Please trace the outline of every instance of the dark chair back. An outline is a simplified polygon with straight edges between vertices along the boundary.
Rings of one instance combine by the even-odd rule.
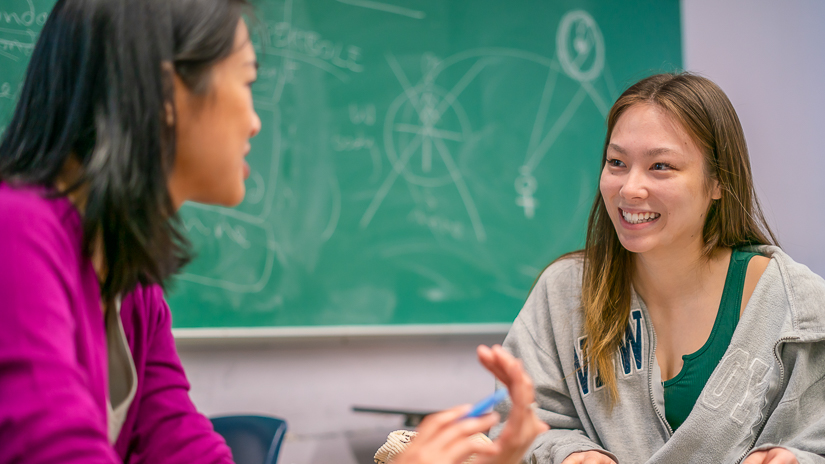
[[[276,464],[282,442],[288,426],[284,420],[272,417],[249,415],[237,415],[210,418],[216,432],[223,436],[231,450],[236,464]]]

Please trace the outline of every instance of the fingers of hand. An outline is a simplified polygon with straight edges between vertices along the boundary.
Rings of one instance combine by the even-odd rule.
[[[507,358],[502,358],[501,353],[505,351],[498,345],[495,345],[491,348],[481,345],[477,349],[478,358],[482,365],[490,371],[497,378],[507,384],[506,373],[506,364]]]
[[[762,464],[764,461],[768,451],[758,451],[749,455],[741,464]]]
[[[477,433],[483,433],[498,422],[499,418],[497,413],[488,414],[477,418],[460,419],[469,411],[469,406],[460,406],[440,413],[427,416],[418,429],[418,435],[414,441],[431,442],[437,446],[446,447],[452,443],[466,438]]]
[[[457,464],[464,462],[473,454],[490,455],[498,453],[500,449],[499,444],[482,442],[469,439],[473,435],[487,430],[499,420],[498,414],[493,413],[476,418],[462,419],[460,418],[470,410],[470,405],[463,405],[435,414],[426,417],[418,429],[418,434],[399,460],[400,464],[430,464],[434,463]]]
[[[481,345],[477,350],[480,362],[507,386],[515,408],[519,405],[527,406],[533,402],[533,385],[532,381],[523,368],[522,362],[508,353],[499,345],[495,345],[491,348]]]
[[[467,438],[444,444],[421,440],[421,436],[417,436],[406,450],[392,462],[399,464],[459,464],[465,462],[473,454],[484,456],[493,455],[500,451],[497,444],[471,440]]]
[[[514,359],[512,364],[508,368],[508,373],[511,382],[510,389],[510,394],[513,404],[524,407],[528,407],[534,400],[534,388],[532,380],[524,370],[521,361]]]
[[[757,451],[751,454],[742,464],[798,464],[798,461],[793,453],[785,448],[777,447],[765,450]]]
[[[578,452],[570,454],[561,464],[615,464],[615,462],[606,455],[597,451],[585,451],[583,452]]]
[[[495,443],[483,442],[467,439],[453,441],[451,445],[444,452],[444,456],[448,458],[446,462],[464,463],[472,454],[493,456],[501,451],[499,445]],[[422,461],[422,464],[429,464],[438,461],[434,460]]]
[[[798,461],[793,453],[787,449],[778,447],[769,450],[768,455],[768,464],[798,464]]]
[[[438,434],[444,427],[458,419],[469,412],[471,408],[471,405],[464,404],[466,405],[460,405],[438,413],[426,416],[417,429],[418,435],[422,437],[432,436]]]

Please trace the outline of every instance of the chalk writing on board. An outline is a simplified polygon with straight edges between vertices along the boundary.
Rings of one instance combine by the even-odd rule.
[[[39,28],[44,24],[48,16],[47,12],[37,13],[32,0],[25,0],[25,2],[13,2],[17,9],[4,4],[5,10],[0,10],[0,57],[19,62],[28,58],[32,53],[36,40],[37,34],[33,28]]]
[[[25,0],[26,8],[16,11],[6,11],[0,10],[0,24],[6,24],[26,27],[28,28],[34,26],[43,26],[48,16],[48,12],[37,13],[32,0]]]
[[[460,222],[443,217],[434,215],[429,215],[425,212],[419,209],[415,209],[409,213],[408,218],[412,223],[428,227],[434,233],[446,233],[457,240],[461,240],[465,237],[464,225]]]
[[[211,228],[204,225],[200,219],[195,217],[184,220],[184,228],[187,232],[191,232],[195,231],[205,236],[220,240],[225,236],[229,239],[237,244],[242,248],[246,249],[250,248],[251,244],[247,237],[246,229],[240,225],[233,225],[224,220],[215,224]]]
[[[5,28],[0,28],[0,56],[5,57],[14,61],[18,61],[31,55],[36,39],[36,33],[31,30],[17,30]]]
[[[330,64],[338,68],[358,73],[364,71],[361,62],[362,50],[354,45],[346,45],[341,42],[336,42],[323,38],[320,33],[309,30],[303,30],[294,26],[288,22],[279,22],[271,26],[263,23],[260,28],[264,53],[283,54],[287,51],[296,52],[289,57],[312,62],[310,63],[327,70]]]
[[[382,165],[382,156],[378,147],[373,137],[364,135],[362,132],[354,136],[344,135],[334,135],[331,137],[332,149],[337,152],[349,152],[366,150],[370,157],[373,166],[372,173],[369,178],[369,182],[374,182],[379,178]]]
[[[364,124],[368,126],[373,126],[376,121],[376,108],[374,104],[368,104],[361,107],[356,103],[350,103],[348,107],[350,120],[354,124]]]
[[[10,99],[12,98],[11,91],[11,84],[8,82],[3,82],[0,86],[0,98],[5,98]]]

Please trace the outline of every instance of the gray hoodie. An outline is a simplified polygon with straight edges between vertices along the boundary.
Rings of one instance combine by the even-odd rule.
[[[615,364],[620,400],[610,412],[607,393],[595,371],[582,362],[583,323],[580,305],[582,270],[581,259],[573,258],[557,261],[542,274],[504,342],[504,347],[521,360],[535,383],[538,416],[552,428],[537,438],[525,457],[524,463],[559,464],[574,451],[601,450],[619,464],[654,463],[739,463],[753,450],[781,446],[794,452],[800,464],[825,463],[825,281],[776,247],[758,247],[759,251],[772,259],[746,306],[727,351],[707,383],[688,418],[674,434],[664,418],[664,403],[660,372],[655,357],[656,337],[645,305],[634,292],[623,347],[616,353]],[[505,418],[511,404],[505,403],[497,409]]]

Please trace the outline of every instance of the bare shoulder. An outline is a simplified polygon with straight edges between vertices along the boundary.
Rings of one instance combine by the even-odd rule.
[[[752,282],[754,287],[768,266],[771,259],[765,256],[757,255],[750,260],[746,275],[746,288],[749,282]]]
[[[758,283],[761,277],[770,263],[770,258],[760,255],[752,257],[749,262],[746,274],[743,290],[740,312],[740,317],[744,310]]]

